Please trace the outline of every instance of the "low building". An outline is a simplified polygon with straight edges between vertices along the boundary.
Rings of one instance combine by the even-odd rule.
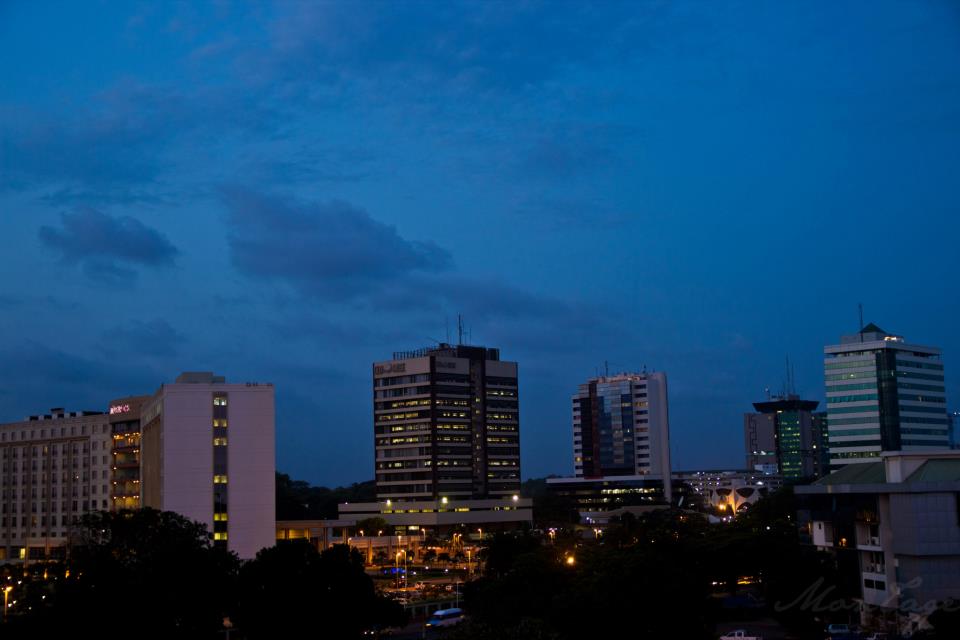
[[[423,531],[443,535],[463,529],[490,532],[513,530],[532,524],[533,518],[533,499],[519,497],[515,495],[499,499],[461,500],[442,498],[438,500],[398,501],[387,500],[367,503],[346,503],[338,505],[339,519],[358,522],[370,518],[381,518],[386,521],[394,534]]]
[[[811,544],[834,555],[843,578],[859,595],[861,622],[866,627],[900,633],[911,632],[923,626],[929,608],[950,599],[960,598],[960,452],[945,450],[884,452],[878,461],[848,465],[810,485],[795,488],[801,503],[800,520],[803,534]]]
[[[592,526],[606,523],[624,513],[630,512],[636,515],[654,509],[668,508],[671,504],[666,495],[663,479],[659,475],[646,474],[642,475],[602,477],[598,478],[564,477],[547,479],[547,489],[567,504],[571,510],[576,510],[579,514],[581,524]],[[682,487],[673,487],[678,501],[683,499]]]
[[[760,500],[783,486],[783,477],[775,474],[765,474],[759,471],[743,470],[707,470],[703,471],[683,471],[674,474],[674,486],[687,486],[691,508],[701,507],[734,514],[745,510]]]

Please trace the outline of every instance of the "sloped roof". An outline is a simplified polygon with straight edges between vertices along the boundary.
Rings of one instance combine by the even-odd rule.
[[[861,329],[861,333],[876,333],[887,334],[887,332],[873,323],[872,322],[867,325]]]
[[[885,467],[883,462],[874,462],[872,463],[860,463],[847,465],[815,482],[814,485],[874,484],[886,483]]]
[[[917,482],[943,482],[960,481],[960,460],[956,459],[933,459],[927,461],[923,464],[912,474],[907,478],[906,482],[910,483]]]

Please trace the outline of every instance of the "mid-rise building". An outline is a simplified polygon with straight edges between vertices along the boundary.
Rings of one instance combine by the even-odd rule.
[[[670,480],[669,423],[666,374],[662,372],[649,373],[625,373],[594,378],[581,385],[572,400],[573,410],[573,444],[575,477],[592,478],[654,474]]]
[[[112,449],[111,510],[135,509],[141,507],[140,456],[140,408],[150,396],[134,396],[116,399],[110,403],[108,412],[112,438]]]
[[[830,465],[834,468],[850,463],[876,462],[882,452],[949,448],[948,420],[945,399],[944,370],[939,348],[907,343],[904,338],[885,331],[871,323],[856,334],[842,337],[840,344],[826,346],[824,362],[829,430]]]
[[[53,408],[49,413],[31,416],[20,422],[0,424],[0,560],[27,561],[61,557],[70,526],[87,513],[111,508],[112,441],[108,414],[92,411],[68,412],[61,408]]]
[[[461,345],[441,344],[435,347],[394,354],[392,360],[375,363],[373,367],[375,474],[378,500],[422,501],[508,498],[519,492],[520,480],[518,385],[518,363],[500,360],[499,349]]]
[[[929,450],[924,452],[888,452],[866,463],[848,465],[810,485],[795,488],[801,507],[799,518],[803,539],[834,556],[840,579],[838,594],[851,596],[859,606],[862,625],[869,630],[908,634],[924,628],[926,616],[942,602],[960,599],[960,451]]]
[[[813,400],[802,400],[795,393],[752,404],[757,412],[744,414],[744,433],[747,469],[756,470],[766,468],[772,465],[785,480],[793,481],[822,476],[828,471],[827,415],[815,410],[820,402]]]
[[[231,384],[209,372],[181,374],[173,384],[164,384],[140,409],[140,433],[141,502],[143,506],[172,511],[204,524],[213,532],[214,542],[235,551],[241,558],[252,558],[262,548],[272,546],[275,540],[275,418],[273,385],[253,383]]]

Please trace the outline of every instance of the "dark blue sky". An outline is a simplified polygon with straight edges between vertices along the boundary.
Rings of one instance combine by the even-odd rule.
[[[416,3],[1,3],[0,24],[0,419],[14,419],[52,407],[101,408],[114,395],[151,391],[183,370],[212,369],[235,381],[273,381],[278,387],[278,468],[317,483],[335,484],[372,478],[370,362],[443,338],[463,312],[474,342],[494,346],[520,363],[524,477],[571,471],[570,394],[607,361],[613,370],[651,368],[669,372],[674,467],[742,466],[742,412],[782,383],[786,355],[795,363],[798,392],[822,400],[821,346],[856,330],[857,302],[864,302],[867,319],[918,342],[943,347],[951,406],[959,395],[960,4],[937,2]]]

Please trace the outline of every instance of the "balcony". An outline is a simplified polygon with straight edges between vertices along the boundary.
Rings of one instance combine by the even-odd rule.
[[[856,544],[858,549],[869,551],[882,551],[882,542],[879,530],[879,525],[874,523],[865,523],[861,522],[856,524]]]

